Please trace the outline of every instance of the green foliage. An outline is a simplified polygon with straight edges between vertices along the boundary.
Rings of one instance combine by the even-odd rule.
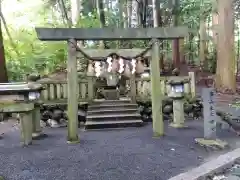
[[[11,34],[12,34],[12,38],[15,39],[16,48],[20,54],[18,56],[15,51],[10,44],[10,40],[7,38],[4,39],[5,50],[7,63],[8,73],[11,80],[20,80],[28,73],[32,73],[37,71],[37,66],[42,66],[40,74],[45,74],[53,71],[60,64],[64,63],[66,55],[65,48],[66,50],[66,46],[63,42],[59,43],[42,42],[36,39],[35,29],[30,29],[26,30],[20,29],[22,30]],[[44,63],[47,66],[44,69]],[[13,32],[15,31],[10,31]]]
[[[7,62],[8,73],[11,80],[20,80],[28,73],[38,72],[43,75],[55,71],[59,67],[66,66],[66,54],[67,46],[65,42],[43,42],[38,40],[34,28],[21,26],[20,28],[16,28],[15,25],[8,24],[12,38],[13,38],[17,49],[13,48],[8,37],[4,33],[4,43]],[[199,22],[200,16],[208,17],[216,8],[213,2],[217,0],[179,0],[179,7],[176,12],[179,16],[180,24],[188,26],[192,32],[193,38],[185,42],[185,48],[186,56],[188,56],[194,61],[198,62],[198,45],[199,43],[198,38]],[[55,27],[63,27],[65,26],[63,18],[60,12],[55,5],[57,4],[57,0],[43,0],[44,4],[40,6],[33,12],[31,8],[27,12],[22,10],[18,12],[14,12],[15,16],[18,17],[29,14],[29,18],[36,26]],[[83,0],[83,4],[84,8],[79,21],[76,27],[99,27],[100,25],[99,19],[92,1]],[[119,26],[119,14],[114,9],[105,12],[106,20],[106,24],[111,27]],[[123,48],[128,47],[130,43],[131,47],[144,48],[148,43],[141,41],[132,41],[131,43],[127,42],[121,42]],[[171,59],[172,51],[172,46],[170,41],[168,42],[164,42],[164,48],[161,52],[167,55],[167,59]],[[161,8],[167,12],[172,11],[173,6],[172,1],[164,0],[160,0]],[[209,62],[209,66],[213,69],[215,69],[214,60],[216,59],[214,52],[208,56]],[[120,43],[118,42],[106,42],[107,45],[112,48],[118,48]],[[68,10],[70,10],[70,1],[64,1]],[[29,1],[21,1],[21,3],[29,3]],[[16,49],[21,54],[19,55],[16,54]],[[168,22],[169,23],[171,22],[171,17],[170,17]],[[92,47],[96,47],[96,43]],[[166,24],[168,27],[170,24]]]
[[[22,27],[16,30],[13,26],[9,25],[9,29],[11,34],[12,39],[14,39],[14,44],[16,45],[16,49],[11,46],[11,42],[9,38],[5,33],[4,36],[4,40],[5,52],[7,64],[8,73],[10,80],[17,81],[22,80],[26,74],[37,72],[43,75],[56,71],[60,67],[66,67],[67,46],[66,42],[45,42],[38,40],[34,28],[30,27],[26,28]],[[42,11],[41,19],[39,19],[38,26],[53,27],[63,27],[62,20],[59,20],[59,17],[54,16],[50,24],[47,16],[43,14],[47,11]],[[91,16],[82,16],[78,23],[78,27],[99,27],[99,21],[96,16],[93,12]],[[17,55],[16,50],[20,53],[21,54]]]

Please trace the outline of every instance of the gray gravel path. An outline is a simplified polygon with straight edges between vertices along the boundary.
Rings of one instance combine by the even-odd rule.
[[[156,180],[165,180],[190,168],[197,166],[212,154],[216,155],[221,152],[210,152],[194,143],[194,137],[202,137],[203,133],[201,127],[202,121],[194,122],[190,123],[191,129],[183,130],[178,130],[170,128],[166,128],[167,136],[159,139],[152,138],[151,124],[141,128],[130,128],[122,130],[104,131],[80,132],[80,136],[81,140],[80,144],[74,145],[68,145],[66,142],[66,129],[48,129],[44,131],[49,134],[49,138],[44,140],[34,141],[33,145],[27,148],[20,147],[19,140],[19,131],[8,132],[0,142],[0,174],[4,175],[9,180]]]

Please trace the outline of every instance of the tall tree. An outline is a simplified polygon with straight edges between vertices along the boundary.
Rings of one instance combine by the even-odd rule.
[[[236,91],[235,64],[235,58],[234,37],[234,15],[233,4],[234,0],[218,0],[218,32],[217,51],[218,49],[217,56],[217,69],[216,84],[216,88],[223,91],[229,91],[234,92]]]
[[[180,51],[179,44],[179,39],[174,39],[173,42],[173,60],[174,68],[180,68],[180,53],[179,49]],[[179,22],[179,10],[178,12],[179,6],[179,0],[174,0],[173,3],[173,26],[178,26]]]
[[[213,0],[212,3],[212,24],[213,38],[213,42],[215,46],[217,43],[217,31],[218,27],[217,29],[218,25],[218,13],[217,0]]]
[[[0,83],[7,82],[8,80],[7,72],[6,63],[5,56],[4,45],[3,41],[2,28],[1,20],[3,19],[3,15],[2,17],[1,15],[0,26]],[[1,6],[2,0],[0,0],[0,12],[1,10]],[[2,15],[2,11],[1,14]]]
[[[206,68],[206,61],[207,47],[207,43],[206,45],[207,40],[206,27],[206,18],[203,13],[201,16],[200,14],[200,33],[199,31],[200,37],[200,44],[199,55],[201,67],[204,69]]]
[[[132,2],[133,4],[132,0],[127,0],[127,11],[128,23],[128,27],[131,27],[132,23]]]
[[[82,0],[71,0],[71,16],[72,26],[75,27],[77,26],[80,18],[80,13],[82,12],[83,8],[83,4]],[[80,46],[83,46],[84,44],[83,40],[82,42],[81,40],[79,43]]]
[[[104,10],[104,5],[103,0],[97,0],[97,5],[96,3],[97,7],[97,10],[99,17],[101,25],[101,27],[105,27],[106,26],[106,22]],[[105,48],[105,46],[106,46],[104,41],[100,41],[100,46],[101,48]]]
[[[139,18],[138,21],[139,21],[139,25],[143,26],[141,27],[146,27],[147,23],[147,12],[148,2],[149,4],[148,0],[140,0],[136,1],[138,2],[138,11],[137,9]]]

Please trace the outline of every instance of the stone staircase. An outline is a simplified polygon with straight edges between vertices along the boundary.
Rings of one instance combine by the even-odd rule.
[[[143,121],[141,120],[141,116],[139,112],[138,111],[138,105],[136,104],[131,103],[130,99],[110,100],[106,100],[102,99],[104,100],[94,100],[92,104],[88,107],[87,117],[85,125],[85,129],[96,129],[113,128],[134,127],[138,127],[143,125]]]

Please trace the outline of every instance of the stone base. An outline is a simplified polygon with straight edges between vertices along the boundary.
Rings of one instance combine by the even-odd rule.
[[[21,146],[24,147],[28,147],[28,146],[33,144],[33,142],[32,141],[27,143],[21,142]]]
[[[175,128],[186,128],[189,127],[183,124],[170,123],[170,125],[168,126]]]
[[[115,89],[105,89],[103,90],[104,94],[106,100],[118,100],[120,98],[119,91]]]
[[[213,140],[201,138],[195,138],[195,142],[201,145],[202,146],[214,148],[224,149],[225,148],[228,146],[228,143],[219,139]]]
[[[73,141],[67,141],[68,144],[76,144],[80,143],[80,140],[77,140]]]
[[[162,134],[159,133],[155,132],[154,132],[153,135],[152,139],[153,138],[157,138],[155,139],[160,138],[166,135]]]
[[[32,133],[32,139],[35,140],[40,140],[45,138],[49,136],[48,135],[41,132],[34,132],[36,133]]]

